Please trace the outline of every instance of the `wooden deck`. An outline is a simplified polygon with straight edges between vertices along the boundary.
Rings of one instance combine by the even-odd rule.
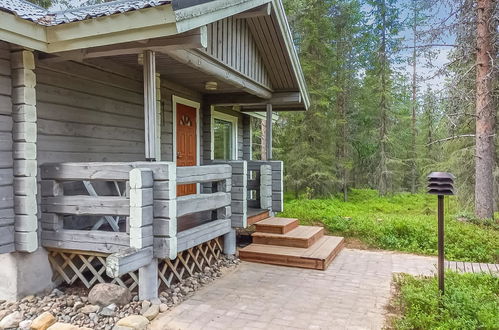
[[[247,214],[247,222],[248,226],[254,225],[256,223],[260,221],[269,217],[269,210],[260,209],[256,208],[252,208],[248,207]]]
[[[478,263],[458,261],[445,261],[445,267],[450,270],[460,273],[485,273],[490,274],[495,276],[499,276],[499,264],[482,263]]]
[[[252,235],[254,240],[253,243],[239,250],[239,256],[242,260],[254,262],[288,266],[295,267],[325,270],[343,247],[344,241],[343,237],[324,236],[324,231],[322,227],[304,226],[298,226],[298,219],[272,217],[262,220],[255,224],[256,232]]]

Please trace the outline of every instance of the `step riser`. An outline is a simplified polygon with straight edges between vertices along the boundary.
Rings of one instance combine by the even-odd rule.
[[[277,226],[261,224],[255,224],[255,230],[258,232],[276,234],[285,234],[294,229],[298,227],[299,223],[297,219],[296,221],[290,223],[284,226]]]
[[[309,247],[315,243],[324,236],[324,230],[321,230],[311,237],[307,239],[294,238],[284,237],[269,237],[253,236],[253,243],[260,244],[273,245],[294,247],[305,248]]]
[[[291,247],[283,247],[279,249],[275,246],[270,246],[268,250],[264,245],[255,244],[239,250],[239,258],[244,261],[260,263],[286,266],[322,270],[326,270],[334,259],[342,249],[344,245],[344,238],[339,238],[326,237],[319,242],[317,242],[319,250],[313,250],[309,253],[300,252],[301,248]]]
[[[266,219],[270,217],[270,215],[268,211],[257,215],[253,216],[247,218],[247,221],[248,225],[253,225],[258,222],[265,219]]]
[[[303,268],[321,270],[325,270],[325,265],[324,261],[315,259],[306,259],[302,258],[279,255],[273,255],[267,254],[263,255],[258,253],[246,252],[241,251],[239,257],[241,260],[251,262],[269,264],[285,266]]]

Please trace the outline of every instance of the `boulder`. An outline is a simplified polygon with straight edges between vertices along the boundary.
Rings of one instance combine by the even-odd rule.
[[[159,314],[159,305],[152,305],[143,313],[141,314],[149,320],[151,321],[152,320]]]
[[[16,328],[18,327],[20,322],[23,321],[23,316],[21,312],[17,311],[16,311],[9,314],[3,318],[0,322],[0,329]]]
[[[45,330],[56,322],[56,320],[54,316],[49,312],[44,312],[34,319],[32,323],[31,324],[31,330]]]
[[[146,317],[139,315],[132,315],[121,319],[116,323],[116,327],[113,329],[118,329],[129,328],[135,330],[146,330],[149,323],[149,321]]]
[[[114,284],[105,283],[101,283],[94,286],[89,293],[88,298],[89,302],[94,305],[107,306],[113,304],[113,303],[119,306],[124,305],[130,302],[132,298],[132,294],[127,288],[123,288],[119,286]]]

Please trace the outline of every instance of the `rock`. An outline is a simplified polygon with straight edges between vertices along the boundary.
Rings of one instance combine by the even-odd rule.
[[[79,330],[79,327],[68,323],[57,322],[55,323],[46,330]]]
[[[54,295],[58,297],[62,296],[64,293],[60,290],[56,288],[52,290],[51,295]]]
[[[148,310],[151,305],[151,303],[149,301],[145,300],[143,302],[142,300],[141,307],[141,314],[143,314]]]
[[[25,320],[21,322],[20,322],[18,326],[20,330],[29,330],[31,326],[32,322],[32,320]]]
[[[116,304],[112,304],[103,308],[100,312],[101,315],[106,316],[114,316],[117,308]]]
[[[86,305],[79,310],[80,312],[85,314],[96,313],[100,310],[100,307],[97,305]]]
[[[146,330],[149,323],[149,321],[146,317],[139,315],[132,315],[130,316],[129,316],[119,320],[116,324],[116,326],[122,327],[127,327],[134,330]],[[116,330],[116,327],[114,329]]]
[[[168,309],[168,305],[163,303],[164,304],[160,304],[159,307],[159,311],[162,313],[166,312]]]
[[[0,329],[14,328],[18,327],[20,322],[23,321],[23,316],[21,312],[17,311],[16,311],[9,314],[3,318],[0,322]]]
[[[172,298],[173,304],[178,304],[179,302],[179,298],[175,296],[173,297]]]
[[[1,310],[0,313],[0,321],[6,316],[10,313],[10,311],[5,309],[6,310]]]
[[[125,305],[131,301],[132,297],[131,293],[128,288],[123,288],[119,286],[114,284],[105,283],[101,283],[94,286],[91,290],[88,296],[88,300],[91,304],[103,306],[107,306],[113,304],[113,303],[120,306]]]
[[[152,305],[143,313],[141,314],[149,320],[151,321],[152,320],[159,314],[159,305]]]
[[[55,317],[49,312],[44,312],[34,319],[31,325],[31,330],[44,330],[53,325],[56,321]]]
[[[77,311],[78,310],[84,306],[85,304],[82,302],[78,301],[74,303],[73,308],[73,309]]]

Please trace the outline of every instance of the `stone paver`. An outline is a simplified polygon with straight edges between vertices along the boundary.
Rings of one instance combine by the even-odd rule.
[[[384,322],[385,307],[390,299],[391,280],[394,272],[403,272],[415,275],[430,275],[435,273],[436,258],[388,252],[344,249],[337,257],[326,271],[309,270],[243,262],[237,269],[211,284],[203,288],[192,297],[170,311],[159,316],[151,325],[151,329],[347,329],[382,329]]]

